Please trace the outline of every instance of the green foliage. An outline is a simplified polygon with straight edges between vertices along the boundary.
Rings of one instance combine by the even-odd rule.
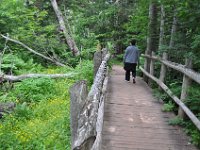
[[[4,73],[12,73],[16,75],[28,73],[67,73],[73,71],[79,73],[70,80],[53,80],[45,78],[35,79],[27,79],[22,82],[13,84],[14,88],[12,90],[12,84],[8,83],[2,83],[0,93],[0,101],[14,101],[18,104],[14,113],[6,115],[0,125],[0,142],[4,143],[0,148],[1,149],[70,149],[69,113],[69,96],[66,91],[75,80],[86,79],[91,86],[93,79],[93,65],[91,60],[98,44],[102,48],[109,44],[109,48],[114,48],[114,54],[119,53],[123,53],[125,46],[131,38],[136,38],[138,47],[141,49],[142,54],[146,48],[146,42],[148,30],[148,12],[149,0],[131,1],[120,1],[118,4],[113,1],[101,1],[89,2],[85,0],[79,1],[68,1],[64,0],[58,2],[59,6],[68,22],[70,33],[75,39],[77,45],[82,54],[78,57],[74,58],[58,28],[58,22],[51,5],[50,1],[40,0],[18,1],[20,0],[1,0],[0,11],[0,18],[1,34],[9,34],[9,36],[24,43],[33,49],[43,54],[70,66],[65,68],[57,68],[53,66],[49,66],[49,62],[39,57],[32,54],[28,51],[20,46],[8,41],[6,51],[3,57],[3,61],[1,67]],[[183,64],[185,57],[193,58],[194,69],[199,72],[200,64],[199,58],[200,56],[199,50],[200,28],[196,20],[199,20],[200,12],[200,5],[197,5],[199,1],[182,0],[163,0],[156,4],[164,4],[165,12],[165,42],[158,53],[168,52],[170,60],[175,61]],[[199,86],[192,84],[192,86],[188,91],[188,97],[185,101],[186,104],[198,117],[200,113],[199,104]],[[180,97],[181,89],[182,75],[176,72],[169,70],[166,77],[166,83],[176,96]],[[176,6],[177,13],[177,17],[179,24],[175,38],[175,46],[172,48],[168,46],[171,36],[171,28],[174,12],[174,6]],[[172,103],[167,95],[157,92],[155,96],[167,103],[164,106],[167,111],[172,110],[176,111],[177,107]],[[188,132],[192,137],[195,144],[199,145],[199,131],[188,123]],[[109,63],[114,64],[122,63],[123,54],[117,56],[117,61],[113,60]],[[4,48],[5,39],[0,38],[0,49]],[[160,65],[156,63],[155,74],[158,77]],[[142,58],[141,66],[145,62]],[[178,119],[173,123],[178,124]]]
[[[184,101],[189,108],[191,109],[194,114],[198,115],[200,112],[199,108],[200,104],[200,99],[199,101],[200,96],[199,89],[200,91],[200,87],[199,85],[194,83],[187,91],[188,92],[188,96],[186,100]]]
[[[187,134],[189,134],[192,138],[192,143],[193,143],[199,147],[200,149],[200,132],[196,127],[191,121],[187,121],[185,124],[186,126],[186,130],[185,130]]]
[[[170,101],[169,102],[164,104],[162,110],[162,111],[167,112],[173,111],[175,108],[175,104]]]
[[[0,149],[13,149],[26,150],[33,149],[37,150],[44,149],[65,149],[70,150],[70,115],[69,116],[70,105],[69,94],[67,89],[74,83],[74,80],[66,79],[52,80],[44,78],[45,79],[38,80],[37,78],[35,82],[31,82],[31,80],[26,80],[24,83],[25,85],[16,83],[21,89],[21,93],[26,93],[27,95],[28,89],[32,96],[32,97],[36,97],[41,96],[41,93],[43,98],[39,101],[24,102],[22,103],[15,96],[15,101],[17,102],[17,106],[14,112],[10,114],[5,115],[3,120],[0,120],[0,142],[5,144],[0,144]],[[49,97],[49,90],[52,92],[54,90],[53,96]],[[37,84],[40,87],[35,92],[34,89]],[[22,87],[26,85],[28,88]],[[53,87],[53,90],[49,89]],[[39,82],[42,82],[40,85]],[[46,85],[44,82],[47,82]],[[39,90],[43,90],[41,92]],[[11,93],[14,91],[10,91]]]
[[[35,73],[43,70],[44,68],[39,64],[34,63],[32,58],[29,59],[25,62],[23,59],[16,55],[12,54],[5,54],[2,61],[2,66],[1,66],[4,73],[8,73],[12,71],[13,73],[18,75],[19,74],[30,72],[32,73],[36,72]]]
[[[176,80],[173,81],[173,82],[169,84],[169,87],[176,96],[180,97],[182,87],[182,83]]]
[[[123,58],[124,54],[119,54],[115,56],[117,58],[115,59],[121,62],[123,62]]]
[[[159,90],[155,88],[154,90],[153,88],[153,94],[156,99],[159,100],[166,102],[169,100],[169,96],[164,92],[162,92]]]
[[[114,65],[119,65],[123,67],[123,61],[119,61],[119,59],[115,58],[113,58],[109,60],[108,65],[110,68]]]
[[[21,82],[14,85],[13,93],[11,94],[12,98],[17,98],[20,103],[27,102],[38,102],[42,100],[46,100],[52,98],[56,95],[57,90],[55,87],[55,81],[51,79],[47,78],[39,78],[37,79],[26,79],[22,81]]]
[[[169,124],[174,126],[177,125],[181,126],[185,125],[185,124],[182,118],[181,118],[177,116],[178,117],[175,117],[169,120]]]
[[[81,61],[80,62],[75,69],[77,73],[78,72],[79,73],[77,77],[75,78],[78,80],[83,80],[87,79],[88,83],[88,85],[92,85],[94,76],[93,73],[94,73],[93,69],[94,65],[93,66],[93,61],[85,60]]]
[[[32,118],[33,116],[33,112],[32,111],[26,102],[23,102],[23,103],[16,106],[15,110],[14,117],[18,118],[20,120],[26,119],[27,120]]]

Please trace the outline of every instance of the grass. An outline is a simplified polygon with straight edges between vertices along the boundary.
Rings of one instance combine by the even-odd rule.
[[[70,116],[69,112],[70,108],[70,101],[69,94],[67,89],[75,82],[69,79],[64,80],[57,80],[55,87],[59,89],[59,93],[64,93],[51,99],[42,100],[42,101],[34,103],[35,102],[18,104],[18,105],[14,113],[8,114],[4,116],[3,120],[1,120],[0,133],[0,142],[5,144],[0,145],[0,149],[11,149],[26,150],[32,149],[36,150],[45,149],[64,149],[71,150],[70,143]]]
[[[4,115],[0,122],[0,144],[0,150],[42,150],[46,149],[51,150],[71,150],[70,115],[70,100],[69,89],[77,80],[81,80],[83,79],[88,81],[88,86],[90,87],[93,80],[93,66],[92,61],[85,61],[74,69],[63,70],[63,68],[49,68],[43,71],[49,73],[65,73],[71,71],[77,72],[82,75],[77,75],[71,78],[65,79],[51,79],[45,78],[31,79],[23,80],[22,82],[14,83],[13,88],[8,90],[7,90],[2,87],[4,90],[0,92],[0,102],[10,101],[14,101],[17,105],[15,109],[12,113]]]

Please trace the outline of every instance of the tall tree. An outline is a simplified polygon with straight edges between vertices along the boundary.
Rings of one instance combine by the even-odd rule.
[[[174,8],[174,12],[173,15],[174,13],[173,17],[173,21],[171,29],[171,36],[169,46],[171,48],[173,48],[175,43],[175,35],[177,31],[177,12],[176,8]]]
[[[66,28],[64,19],[62,13],[59,8],[56,0],[51,0],[51,3],[54,10],[56,14],[57,18],[59,22],[60,27],[60,31],[63,32],[66,42],[70,48],[73,54],[73,55],[77,56],[79,55],[79,51],[73,38],[70,34],[69,28]]]
[[[164,41],[165,33],[164,35],[165,31],[165,9],[163,4],[161,4],[161,9],[160,24],[160,29],[159,44],[159,50],[162,51],[163,51],[162,49],[162,45],[163,47],[165,43]],[[165,77],[166,71],[166,67],[163,63],[161,66],[160,77],[159,79],[163,82]],[[162,54],[162,58],[165,59],[167,59],[167,54],[165,50]]]
[[[156,51],[157,49],[158,43],[157,45],[158,40],[157,33],[158,29],[157,31],[157,2],[153,0],[150,2],[149,9],[149,20],[148,31],[147,44],[147,48],[145,52],[145,54],[150,55],[151,55],[152,51]],[[146,59],[145,61],[144,68],[147,72],[150,72],[150,59]],[[148,82],[147,76],[146,78],[144,75],[144,80]]]
[[[165,26],[165,11],[164,6],[165,5],[161,4],[161,8],[160,23],[160,29],[159,44],[159,50],[161,50],[161,48],[164,44],[164,40]]]

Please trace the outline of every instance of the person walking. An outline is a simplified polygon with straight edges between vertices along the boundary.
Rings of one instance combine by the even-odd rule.
[[[134,39],[130,41],[130,46],[127,47],[125,51],[124,57],[123,61],[124,59],[124,68],[126,72],[125,75],[125,80],[129,82],[130,80],[130,74],[132,71],[133,83],[136,83],[135,79],[136,77],[136,66],[138,65],[139,61],[139,51],[137,47],[136,46],[136,40]]]

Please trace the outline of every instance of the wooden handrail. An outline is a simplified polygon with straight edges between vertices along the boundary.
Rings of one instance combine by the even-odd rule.
[[[140,70],[147,76],[153,80],[168,94],[176,103],[177,104],[181,107],[190,119],[196,126],[200,131],[200,120],[198,120],[198,119],[191,111],[178,97],[173,94],[173,93],[165,84],[155,77],[151,75],[147,72],[141,67],[140,66]]]
[[[110,57],[110,53],[106,54],[102,52],[103,61],[101,63],[96,74],[92,87],[87,96],[83,96],[81,95],[81,91],[86,91],[81,87],[84,87],[81,82],[74,85],[79,85],[77,86],[72,87],[70,91],[71,99],[72,102],[76,101],[77,103],[71,105],[71,109],[75,111],[76,109],[81,109],[81,111],[77,110],[79,113],[75,114],[78,116],[70,115],[73,117],[77,117],[78,119],[72,119],[71,125],[72,129],[72,150],[86,150],[84,149],[91,150],[100,150],[101,148],[101,143],[102,139],[101,139],[103,123],[104,101],[104,100],[106,96],[106,91],[108,80],[107,78],[108,74],[108,70],[107,63]],[[79,94],[77,91],[79,91],[80,90]]]
[[[195,81],[200,84],[200,73],[198,73],[194,71],[193,70],[186,67],[185,66],[185,65],[180,64],[173,62],[165,60],[162,59],[162,58],[154,56],[146,55],[142,55],[140,56],[152,59],[157,60],[169,67],[178,71],[184,74],[190,78],[191,79]]]
[[[176,63],[166,60],[167,53],[166,56],[162,57],[166,59],[162,59],[161,57],[157,57],[153,55],[152,56],[148,55],[141,55],[141,56],[146,58],[151,59],[151,63],[156,60],[159,61],[164,65],[180,72],[184,74],[184,77],[183,82],[181,95],[182,95],[181,99],[180,99],[172,93],[172,91],[163,83],[164,81],[164,76],[166,76],[162,74],[162,78],[158,79],[156,77],[155,78],[151,72],[147,72],[146,70],[141,67],[140,66],[140,70],[144,73],[144,75],[148,77],[152,80],[156,82],[159,86],[161,88],[175,101],[175,103],[179,105],[179,114],[180,117],[184,118],[183,112],[187,115],[197,128],[200,130],[200,121],[192,112],[184,103],[183,101],[186,97],[187,94],[185,88],[189,86],[189,78],[195,81],[199,84],[200,84],[200,73],[198,73],[189,68],[188,67],[192,66],[187,64],[185,65],[184,65]],[[153,66],[152,64],[150,70],[153,70]],[[186,81],[186,77],[188,78]]]

